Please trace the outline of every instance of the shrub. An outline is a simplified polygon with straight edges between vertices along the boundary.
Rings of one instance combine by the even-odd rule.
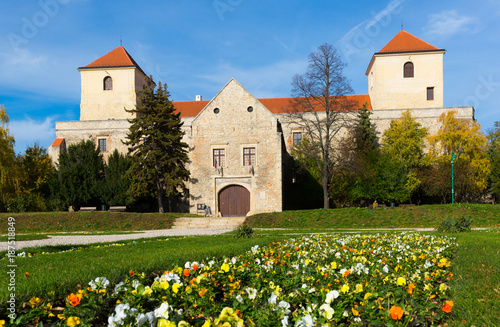
[[[450,232],[455,233],[471,231],[471,229],[472,219],[468,216],[463,216],[460,218],[454,218],[448,217],[442,220],[438,227],[437,228],[438,231],[443,232]]]
[[[249,226],[247,225],[243,225],[234,230],[236,231],[235,238],[249,238],[253,237],[254,230]]]

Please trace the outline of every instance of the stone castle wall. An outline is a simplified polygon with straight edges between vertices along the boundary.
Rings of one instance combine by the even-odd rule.
[[[278,123],[275,117],[236,81],[232,80],[223,89],[192,122],[190,126],[184,126],[191,132],[187,136],[190,146],[190,163],[191,181],[189,186],[191,202],[191,212],[196,214],[196,205],[200,203],[210,206],[216,215],[218,211],[218,195],[223,188],[230,185],[239,185],[245,187],[250,193],[250,214],[261,212],[282,211],[282,136],[278,129]],[[252,166],[244,166],[243,161],[243,148],[253,147],[256,151],[256,163]],[[225,149],[225,163],[214,169],[213,158],[213,149]]]

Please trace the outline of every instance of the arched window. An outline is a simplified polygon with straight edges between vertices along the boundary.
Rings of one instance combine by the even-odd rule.
[[[108,76],[104,78],[103,83],[103,90],[113,90],[113,81],[111,77],[109,76]]]
[[[413,78],[414,76],[414,66],[412,62],[406,62],[404,65],[404,78]]]

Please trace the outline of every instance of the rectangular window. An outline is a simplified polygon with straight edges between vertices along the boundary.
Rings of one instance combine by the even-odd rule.
[[[213,149],[213,166],[216,168],[224,167],[225,165],[225,149]]]
[[[295,146],[299,144],[302,140],[302,133],[300,132],[293,132],[293,145]]]
[[[428,87],[427,90],[427,100],[434,100],[434,87]]]
[[[104,152],[107,151],[107,144],[106,139],[98,139],[98,144],[100,152]]]
[[[243,148],[243,165],[246,166],[251,166],[255,165],[256,161],[255,148],[253,147],[249,148]]]

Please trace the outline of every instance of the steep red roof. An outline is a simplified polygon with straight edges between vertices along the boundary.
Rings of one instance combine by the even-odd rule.
[[[56,146],[61,146],[62,142],[63,144],[64,138],[56,138],[53,142],[51,146],[58,147]]]
[[[182,102],[173,102],[175,109],[181,113],[181,117],[194,117],[210,102],[208,101],[186,101]]]
[[[396,53],[407,52],[430,51],[443,51],[443,49],[440,49],[426,42],[403,30],[401,30],[391,41],[378,52],[378,54],[385,53]]]
[[[181,113],[181,117],[193,117],[197,115],[210,101],[186,101],[184,102],[173,102],[175,108]],[[274,114],[287,113],[290,106],[290,102],[293,98],[267,98],[263,99],[258,99],[266,108]],[[360,109],[364,103],[367,103],[369,111],[372,109],[370,99],[368,95],[350,95],[346,96],[348,100],[353,102],[354,106]]]
[[[125,49],[123,46],[120,46],[101,57],[87,65],[79,68],[80,69],[104,68],[123,67],[135,67],[141,71],[145,75],[146,75],[140,67],[135,61],[132,57]]]

